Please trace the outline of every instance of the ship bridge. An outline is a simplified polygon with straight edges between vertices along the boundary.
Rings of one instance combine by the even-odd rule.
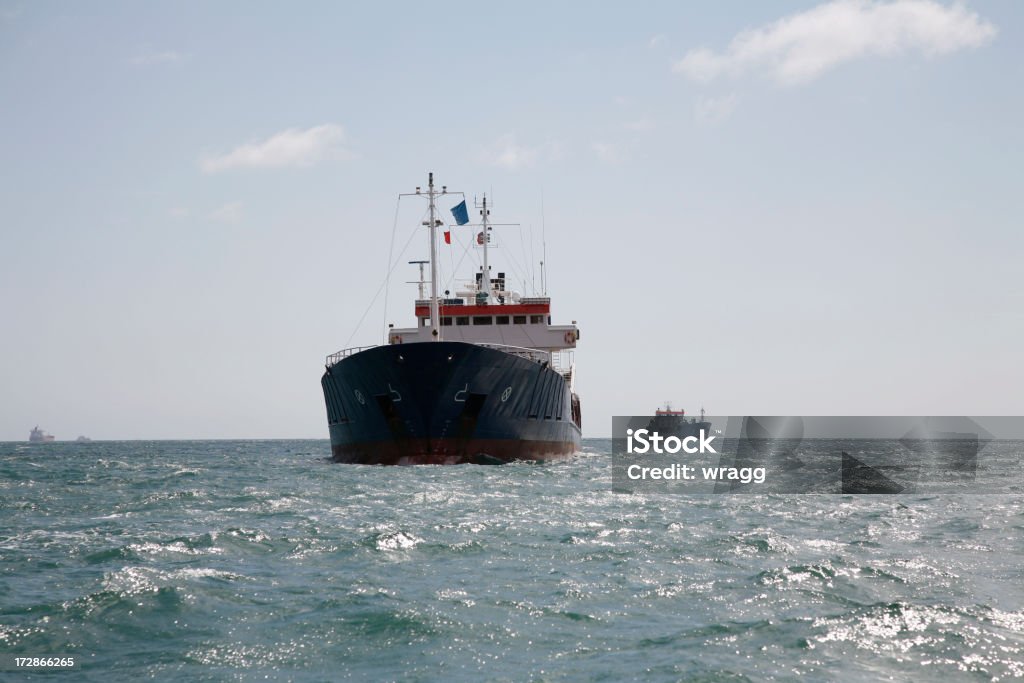
[[[475,298],[461,297],[441,299],[439,324],[441,340],[503,345],[555,352],[575,348],[580,333],[575,323],[568,325],[551,325],[551,303],[549,297],[523,297],[510,295],[496,297],[496,301],[478,303]],[[417,326],[409,328],[392,328],[389,332],[389,344],[398,344],[431,341],[430,300],[417,300],[415,308]]]

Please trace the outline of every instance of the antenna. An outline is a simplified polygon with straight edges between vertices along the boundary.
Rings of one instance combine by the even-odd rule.
[[[532,296],[536,296],[536,263],[534,251],[535,243],[532,222],[530,225],[530,264],[531,286],[530,292]]]
[[[419,265],[419,280],[406,282],[410,284],[418,284],[418,299],[422,300],[426,298],[425,291],[425,286],[427,282],[425,278],[425,265],[430,262],[427,260],[416,260],[407,262],[411,265]]]
[[[541,279],[542,295],[547,296],[546,260],[546,226],[544,212],[544,203],[543,188],[541,188],[541,201],[542,223],[542,259],[540,263],[541,267]]]

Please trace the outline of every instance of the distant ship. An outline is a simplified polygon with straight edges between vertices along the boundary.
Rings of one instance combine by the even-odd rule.
[[[345,463],[396,465],[427,464],[497,464],[518,460],[542,461],[569,457],[581,447],[581,407],[574,389],[575,371],[571,352],[580,336],[574,320],[572,325],[551,325],[551,300],[546,296],[527,298],[507,289],[504,272],[492,277],[487,255],[491,234],[486,194],[481,205],[482,228],[474,240],[483,262],[472,279],[452,295],[446,291],[443,299],[438,297],[437,236],[436,198],[449,194],[446,187],[437,192],[431,172],[426,193],[417,188],[416,194],[428,198],[430,260],[412,262],[420,265],[419,298],[415,303],[416,327],[389,330],[388,345],[347,349],[328,356],[322,378],[333,459]],[[458,225],[469,223],[464,200],[452,209]],[[429,298],[423,268],[430,263]]]
[[[56,439],[52,434],[51,436],[37,426],[31,430],[29,440],[30,443],[43,443],[52,442]]]
[[[76,438],[76,443],[89,443],[93,440],[91,438],[81,435]]]
[[[666,403],[665,408],[658,408],[648,424],[648,430],[652,432],[656,431],[663,436],[674,435],[682,439],[688,436],[695,436],[699,437],[702,430],[711,433],[711,423],[705,420],[705,410],[701,408],[699,421],[694,418],[686,419],[685,410],[673,410],[670,404]]]

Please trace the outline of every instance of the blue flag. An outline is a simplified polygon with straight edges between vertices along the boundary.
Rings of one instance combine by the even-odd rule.
[[[458,225],[466,225],[469,221],[468,210],[464,199],[461,203],[453,207],[451,211],[455,220]]]

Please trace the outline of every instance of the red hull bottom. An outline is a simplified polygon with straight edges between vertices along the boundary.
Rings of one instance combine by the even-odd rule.
[[[516,461],[531,461],[542,462],[567,459],[578,451],[578,445],[570,442],[499,439],[472,439],[467,441],[460,439],[411,439],[399,441],[395,440],[332,445],[332,456],[336,462],[354,464],[389,465],[446,465],[469,464],[501,464]]]

